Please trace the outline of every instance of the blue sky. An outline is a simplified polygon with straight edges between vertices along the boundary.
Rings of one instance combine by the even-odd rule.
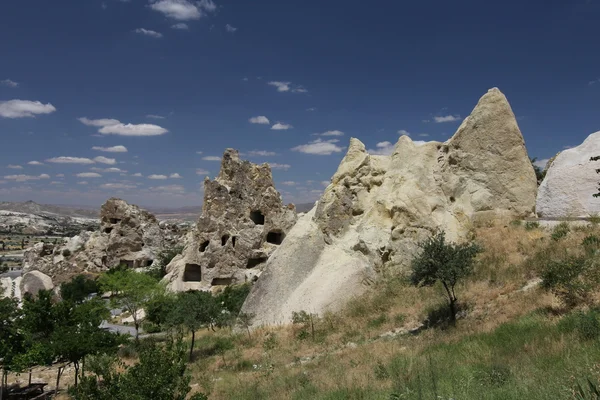
[[[97,205],[114,195],[145,206],[174,206],[201,204],[203,176],[218,174],[219,158],[227,147],[237,148],[249,161],[271,163],[276,184],[286,201],[299,203],[316,200],[342,158],[350,137],[358,137],[371,149],[384,151],[406,131],[415,140],[447,140],[489,87],[500,87],[512,104],[531,156],[546,159],[566,147],[580,144],[591,133],[600,130],[600,0],[465,1],[243,0],[13,0],[0,3],[0,137],[2,141],[0,168],[0,200]]]

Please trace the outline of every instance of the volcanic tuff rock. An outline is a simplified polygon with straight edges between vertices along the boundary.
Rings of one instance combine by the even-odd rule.
[[[347,153],[316,207],[302,218],[287,236],[286,240],[268,261],[265,271],[252,290],[241,311],[256,314],[255,325],[289,322],[293,311],[303,310],[315,313],[337,308],[364,290],[364,283],[370,281],[382,268],[406,271],[417,250],[417,243],[440,229],[446,231],[448,239],[458,241],[466,239],[474,220],[533,216],[537,186],[536,177],[525,148],[524,141],[508,101],[498,89],[491,89],[481,99],[469,117],[465,119],[454,136],[445,143],[433,142],[418,145],[405,135],[399,139],[391,156],[369,155],[360,140],[352,139]]]
[[[589,159],[600,155],[600,131],[588,136],[582,144],[574,148],[564,150],[548,163],[546,175],[539,188],[536,209],[539,217],[545,218],[586,217],[600,212],[600,199],[592,197],[598,190],[598,184],[600,177],[595,171],[600,167],[600,162],[593,162]]]
[[[169,227],[162,229],[157,220],[153,215],[135,205],[131,205],[121,199],[111,198],[102,206],[100,216],[100,230],[95,232],[84,232],[70,239],[63,245],[54,247],[48,244],[38,243],[25,251],[23,267],[24,272],[38,270],[50,276],[57,284],[69,279],[74,275],[84,272],[100,272],[123,264],[133,268],[150,266],[158,253],[164,249],[173,246],[178,238],[177,232],[173,232]]]
[[[260,274],[269,256],[284,240],[287,233],[296,222],[297,217],[294,205],[284,206],[280,195],[274,187],[270,168],[268,164],[256,165],[249,162],[240,160],[238,152],[232,149],[227,149],[223,156],[220,173],[215,180],[205,179],[205,190],[203,208],[195,229],[187,235],[183,254],[174,258],[167,268],[168,274],[165,278],[172,290],[179,291],[198,289],[208,289],[213,286],[241,283],[252,280]]]
[[[20,291],[22,295],[29,294],[35,296],[41,290],[50,290],[54,289],[54,285],[51,278],[39,271],[31,271],[24,274],[21,280],[20,285]]]

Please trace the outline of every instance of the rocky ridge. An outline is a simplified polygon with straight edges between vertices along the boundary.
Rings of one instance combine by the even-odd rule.
[[[335,309],[362,292],[378,270],[389,269],[406,270],[417,249],[417,243],[440,229],[446,231],[448,239],[458,241],[468,239],[472,223],[482,220],[533,216],[537,189],[536,177],[525,147],[524,141],[509,103],[500,91],[494,88],[482,97],[470,116],[465,119],[453,137],[446,142],[415,143],[407,136],[402,136],[398,141],[391,156],[370,155],[359,139],[352,139],[347,153],[316,207],[300,219],[268,261],[265,271],[252,290],[241,311],[256,314],[255,325],[287,323],[293,311],[303,310],[316,313]]]

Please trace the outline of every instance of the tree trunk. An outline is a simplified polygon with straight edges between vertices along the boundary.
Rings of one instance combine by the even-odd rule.
[[[79,386],[78,385],[79,366],[78,362],[76,362],[74,363],[75,373],[75,387]]]
[[[457,299],[455,295],[454,294],[454,290],[451,291],[446,282],[442,281],[444,287],[447,293],[449,301],[450,317],[450,325],[455,327],[456,323],[456,305]]]
[[[64,369],[64,367],[59,367],[58,370],[56,384],[55,392],[58,394],[59,388],[59,386],[61,375]]]
[[[0,400],[3,400],[4,398],[4,377],[6,372],[3,368],[0,378]]]
[[[189,356],[189,360],[191,363],[192,359],[194,346],[195,340],[195,332],[196,331],[192,330],[192,338],[190,350]]]

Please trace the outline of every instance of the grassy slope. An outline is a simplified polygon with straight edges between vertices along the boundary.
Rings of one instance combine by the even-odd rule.
[[[559,300],[539,288],[524,291],[519,290],[536,277],[536,270],[547,261],[566,252],[582,253],[581,242],[588,234],[600,235],[600,229],[595,227],[573,230],[562,240],[550,240],[550,233],[539,229],[527,230],[521,225],[480,227],[474,229],[475,238],[487,249],[480,257],[475,275],[456,292],[468,310],[455,329],[427,329],[416,335],[402,335],[392,338],[380,338],[381,334],[394,329],[415,327],[433,310],[438,309],[444,300],[440,288],[412,288],[396,278],[375,285],[368,294],[354,301],[342,312],[324,316],[316,321],[314,338],[311,328],[298,325],[254,331],[250,338],[243,334],[231,336],[229,332],[203,333],[200,337],[195,361],[191,367],[195,389],[210,394],[211,399],[451,399],[537,399],[570,398],[577,379],[582,384],[587,377],[597,381],[599,376],[600,342],[596,339],[583,340],[574,328],[572,313],[565,318]],[[217,350],[225,342],[236,347],[222,353]]]

